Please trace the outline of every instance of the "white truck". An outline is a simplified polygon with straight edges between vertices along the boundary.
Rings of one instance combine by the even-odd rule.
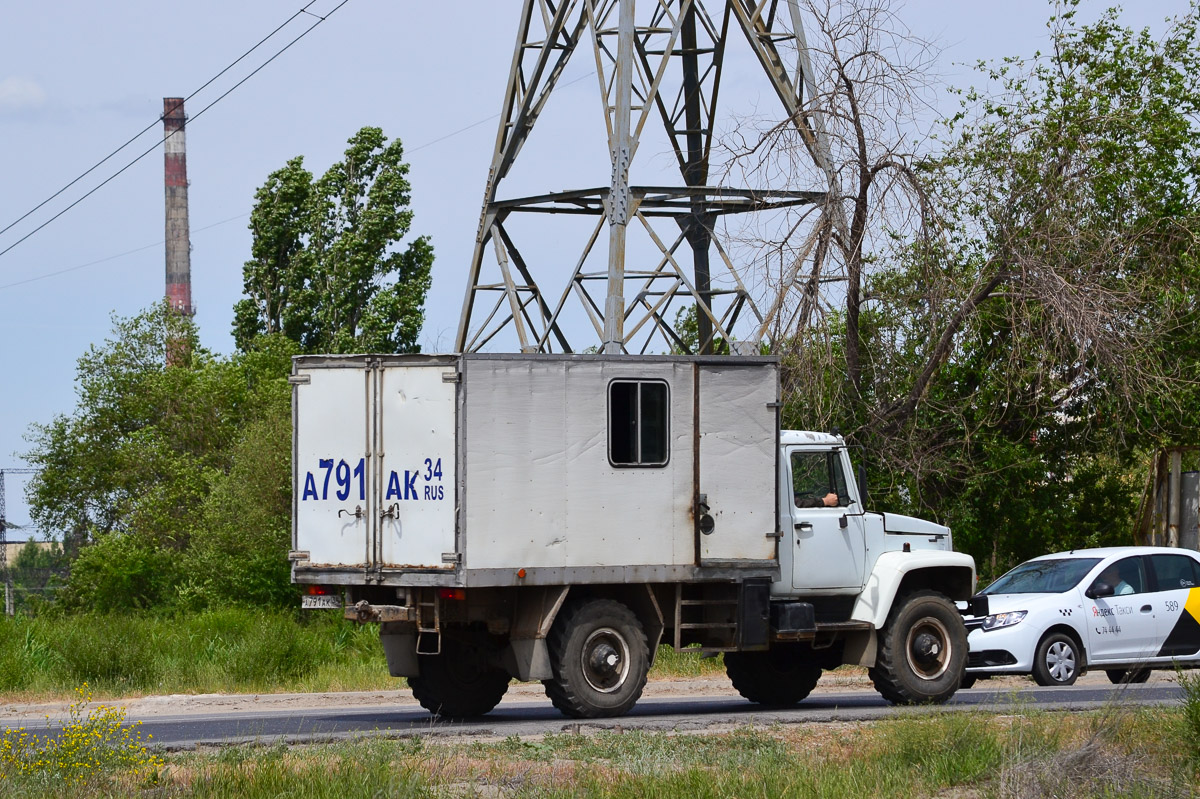
[[[845,442],[837,435],[779,430],[779,362],[769,357],[716,357],[467,354],[461,355],[299,356],[293,362],[294,481],[293,580],[306,586],[304,607],[343,608],[348,619],[378,623],[390,674],[407,678],[416,698],[432,713],[459,718],[487,713],[500,701],[511,680],[541,680],[552,703],[569,717],[621,716],[637,702],[660,644],[705,654],[722,652],[732,683],[747,700],[772,705],[792,705],[808,696],[823,671],[847,663],[866,665],[877,690],[892,703],[943,702],[960,686],[967,655],[966,629],[954,603],[973,595],[976,568],[970,556],[953,552],[949,528],[915,518],[866,511],[863,474],[855,481]]]

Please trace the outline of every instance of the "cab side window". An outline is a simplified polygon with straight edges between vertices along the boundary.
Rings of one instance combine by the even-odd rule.
[[[1156,579],[1158,590],[1164,591],[1171,590],[1188,589],[1200,586],[1200,565],[1187,555],[1151,555],[1152,568]]]
[[[792,452],[791,458],[794,504],[798,507],[820,507],[822,499],[829,493],[837,494],[839,507],[847,505],[849,500],[845,476],[841,466],[841,460],[836,452]]]

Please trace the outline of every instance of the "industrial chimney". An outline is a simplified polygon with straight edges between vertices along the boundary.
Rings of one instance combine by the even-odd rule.
[[[172,309],[190,318],[194,313],[191,296],[189,219],[188,214],[188,185],[186,159],[184,98],[164,98],[165,194],[166,296]]]

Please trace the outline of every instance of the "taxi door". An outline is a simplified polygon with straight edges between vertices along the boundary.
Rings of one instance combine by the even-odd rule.
[[[1160,646],[1156,654],[1162,658],[1181,658],[1194,659],[1200,652],[1200,562],[1185,554],[1164,554],[1149,556],[1157,590],[1156,597],[1161,608],[1157,614],[1158,639]]]
[[[1105,597],[1090,596],[1092,589],[1103,579],[1098,575],[1085,593],[1085,617],[1088,625],[1089,651],[1088,662],[1099,666],[1104,662],[1127,662],[1144,660],[1154,657],[1159,649],[1157,636],[1155,611],[1161,608],[1161,599],[1156,593],[1150,592],[1144,560],[1141,556],[1133,556],[1114,562],[1121,579],[1113,585],[1129,585],[1128,592]],[[1111,567],[1105,567],[1099,574],[1103,574]]]

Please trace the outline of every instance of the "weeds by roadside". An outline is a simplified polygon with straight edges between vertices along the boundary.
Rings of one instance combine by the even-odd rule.
[[[89,615],[69,617],[0,617],[0,690],[6,699],[71,697],[74,686],[87,682],[98,696],[124,696],[140,694],[344,691],[401,689],[405,684],[388,673],[376,625],[359,625],[342,619],[338,613],[262,611],[232,608],[187,616]],[[724,673],[722,658],[706,658],[661,647],[651,677],[691,677]]]
[[[1185,672],[1179,669],[1176,673],[1178,682],[1184,692],[1183,704],[1180,725],[1180,736],[1190,767],[1200,775],[1200,672]]]
[[[96,786],[114,775],[140,781],[153,781],[165,763],[162,757],[150,751],[137,728],[141,723],[127,724],[125,709],[101,705],[88,709],[93,697],[86,683],[75,691],[77,699],[69,707],[69,721],[50,725],[46,735],[36,735],[24,728],[4,730],[0,735],[0,785],[4,785],[6,794],[16,791],[37,791],[60,787],[83,789]]]

